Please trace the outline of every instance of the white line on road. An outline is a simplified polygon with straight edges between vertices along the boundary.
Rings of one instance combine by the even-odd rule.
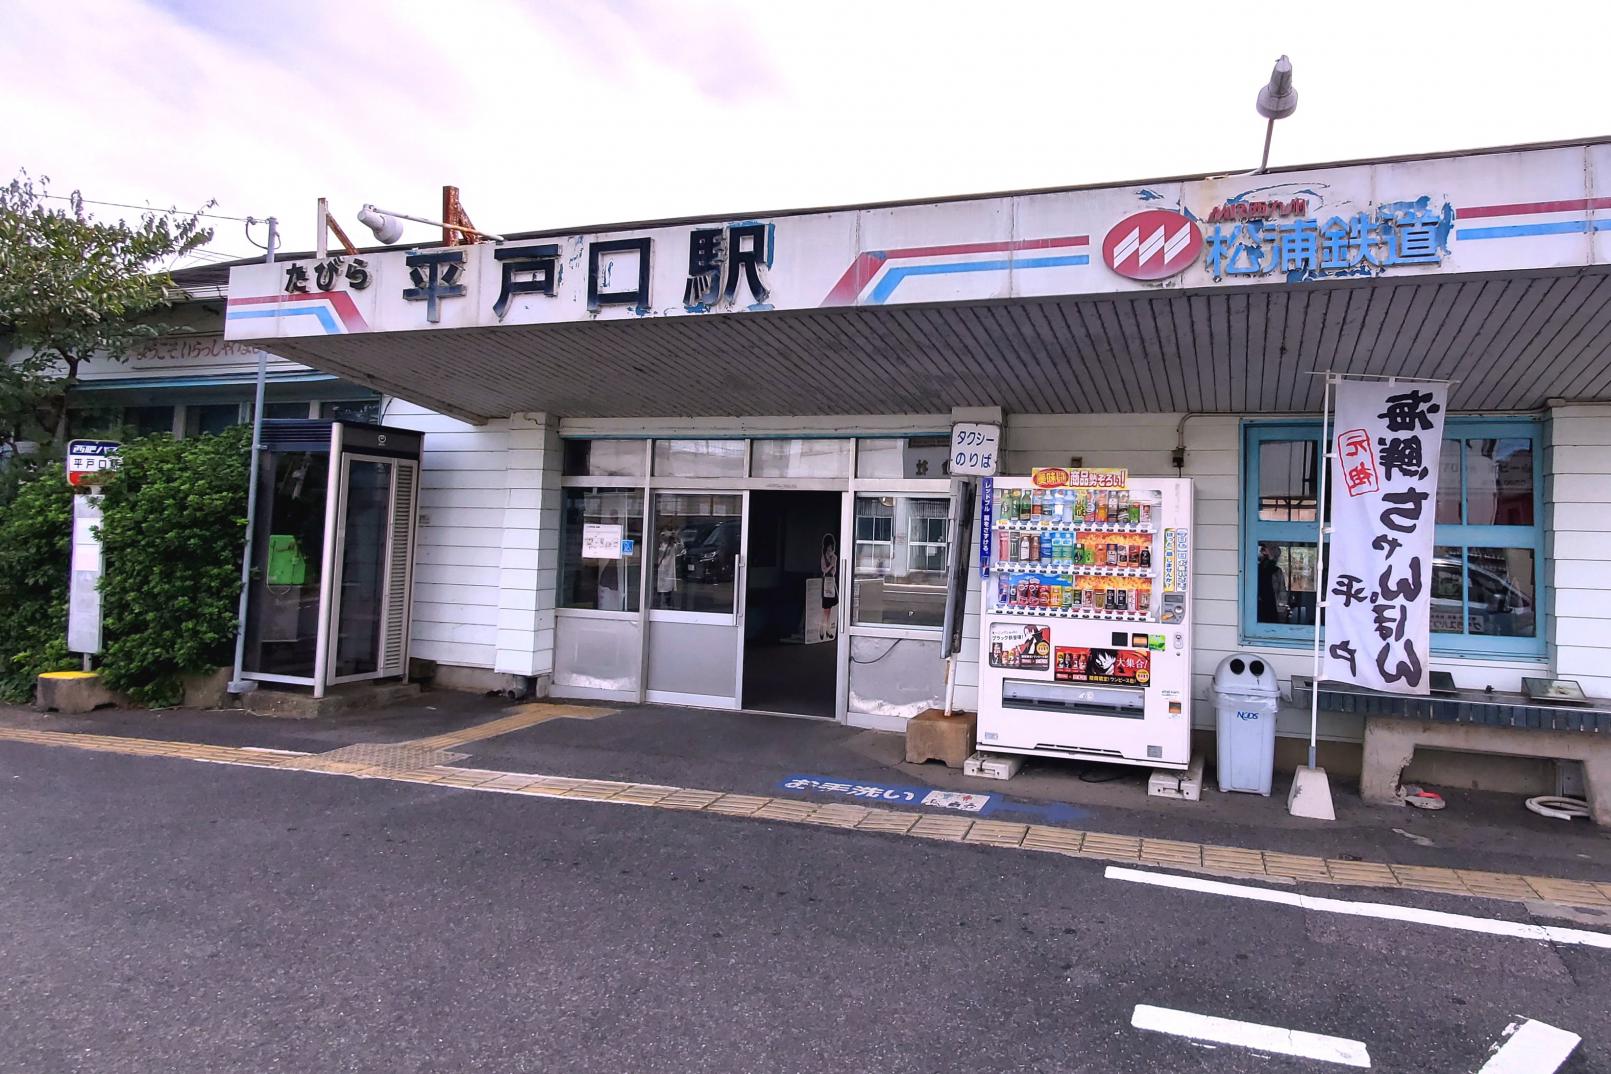
[[[1296,893],[1185,876],[1110,866],[1105,871],[1105,877],[1156,886],[1229,896],[1326,912],[1428,925],[1501,936],[1611,949],[1611,934],[1592,931],[1476,917],[1384,903],[1358,902],[1308,896]]]
[[[1195,1041],[1211,1041],[1243,1047],[1264,1052],[1304,1057],[1359,1068],[1367,1068],[1371,1066],[1365,1043],[1359,1041],[1146,1005],[1136,1005],[1131,1022],[1135,1028],[1190,1038]]]
[[[1581,1042],[1580,1036],[1535,1020],[1523,1019],[1508,1026],[1496,1048],[1477,1074],[1554,1074]]]

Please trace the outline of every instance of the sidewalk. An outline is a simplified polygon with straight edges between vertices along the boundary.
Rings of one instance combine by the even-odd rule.
[[[458,768],[683,788],[784,800],[941,814],[955,811],[921,804],[929,789],[991,796],[977,819],[1315,858],[1611,882],[1611,836],[1583,821],[1551,821],[1526,811],[1519,796],[1448,791],[1449,808],[1439,813],[1363,805],[1352,786],[1333,784],[1337,823],[1300,820],[1286,815],[1283,776],[1271,797],[1219,793],[1207,779],[1200,803],[1147,797],[1145,769],[1031,760],[1011,782],[971,779],[937,764],[907,766],[901,736],[860,731],[825,721],[665,707],[519,706],[466,694],[432,690],[414,704],[314,721],[279,720],[235,712],[104,710],[82,716],[45,715],[22,709],[0,707],[0,727],[317,754],[354,747],[403,745],[426,751],[449,751]]]

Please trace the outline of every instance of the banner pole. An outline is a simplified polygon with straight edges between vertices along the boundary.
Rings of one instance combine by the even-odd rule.
[[[1308,768],[1317,768],[1318,697],[1321,667],[1323,616],[1327,593],[1326,510],[1331,452],[1330,420],[1332,401],[1332,388],[1338,377],[1327,371],[1323,400],[1322,448],[1319,460],[1318,498],[1316,507],[1317,521],[1317,583],[1315,613],[1315,636],[1313,652],[1313,675],[1311,685],[1311,714],[1308,753]]]

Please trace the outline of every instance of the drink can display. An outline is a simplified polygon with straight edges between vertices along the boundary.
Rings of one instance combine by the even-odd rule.
[[[1106,565],[1111,567],[1118,565],[1118,545],[1110,541],[1106,547]]]
[[[1150,524],[1152,520],[1152,507],[1150,503],[1142,502],[1139,506],[1139,515],[1138,522],[1145,524]]]
[[[1151,591],[1149,586],[1144,586],[1137,590],[1137,604],[1136,608],[1137,612],[1144,614],[1149,613]]]

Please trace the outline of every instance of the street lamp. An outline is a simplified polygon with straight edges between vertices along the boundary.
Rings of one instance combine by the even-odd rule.
[[[475,242],[486,239],[498,242],[505,241],[503,236],[481,231],[475,228],[460,203],[457,187],[449,185],[443,188],[443,219],[439,221],[419,216],[379,209],[375,205],[366,203],[358,214],[358,220],[372,231],[378,241],[384,245],[392,245],[402,236],[404,221],[412,221],[442,228],[444,245],[455,245],[466,241]]]
[[[1256,100],[1256,110],[1268,120],[1259,173],[1267,169],[1274,124],[1276,120],[1289,116],[1296,110],[1298,96],[1293,84],[1293,70],[1291,62],[1286,55],[1281,55],[1275,63],[1269,82],[1259,90]]]

